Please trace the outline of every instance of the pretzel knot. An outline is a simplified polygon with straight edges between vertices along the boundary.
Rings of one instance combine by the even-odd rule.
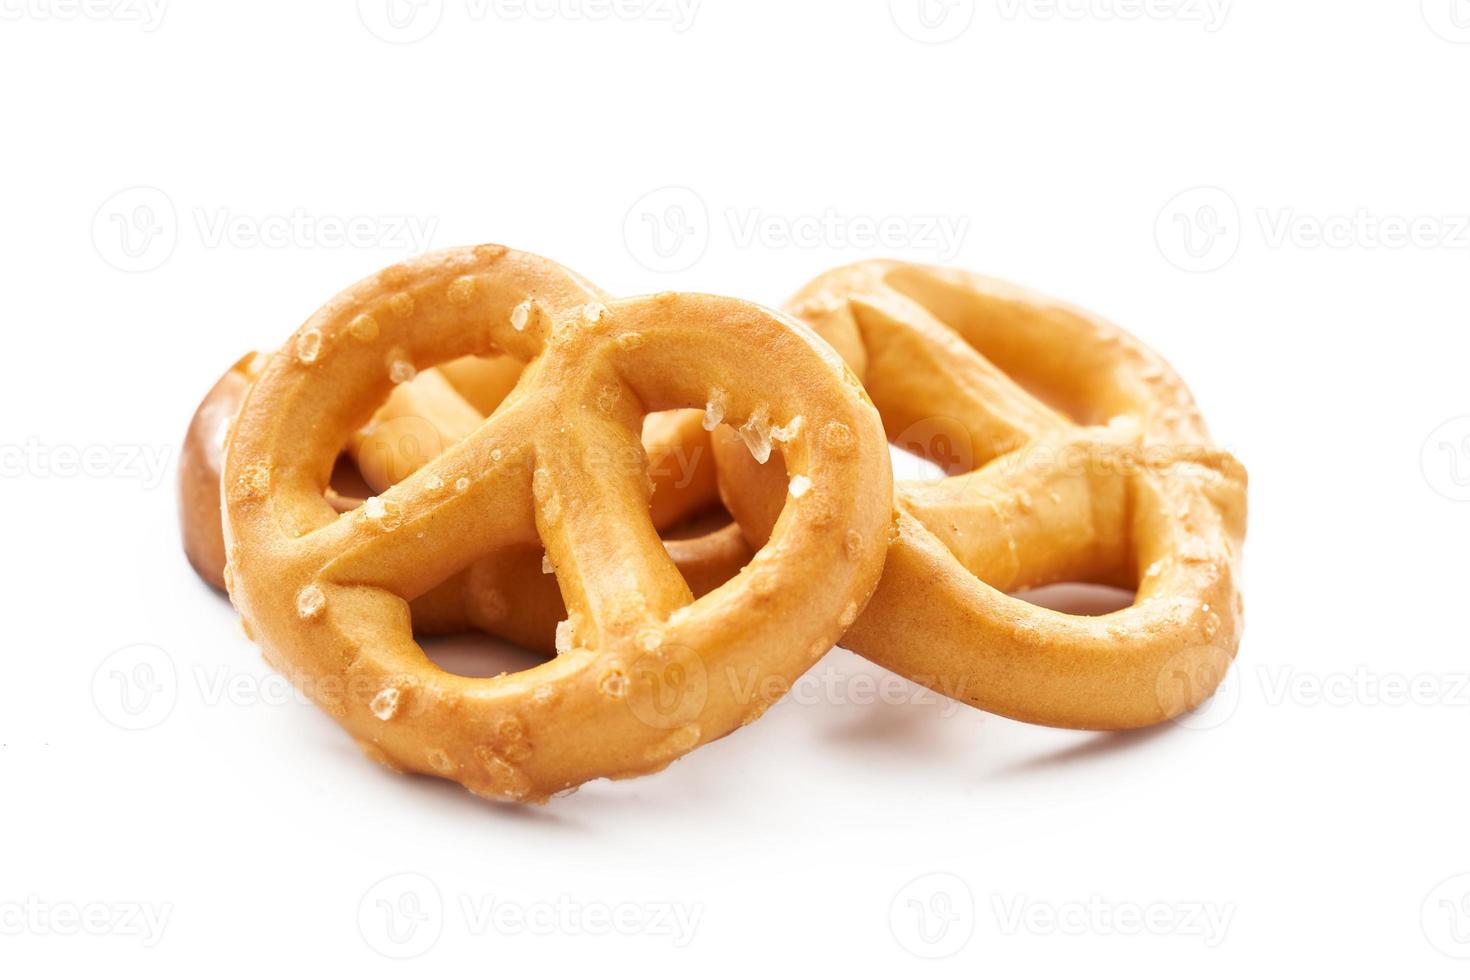
[[[842,641],[847,647],[936,690],[1008,717],[1053,726],[1105,730],[1147,726],[1188,711],[1212,695],[1235,655],[1243,623],[1237,569],[1246,516],[1246,473],[1232,456],[1213,447],[1189,392],[1164,361],[1122,330],[1084,311],[1055,303],[994,280],[950,270],[892,262],[868,262],[828,272],[804,288],[788,305],[841,353],[863,380],[894,444],[940,464],[950,476],[935,482],[900,482],[897,487],[898,531],[873,600]],[[729,439],[716,439],[722,496],[756,547],[780,513],[774,474],[753,464]],[[1089,581],[1137,589],[1132,607],[1101,616],[1066,615],[1006,594],[1062,581]]]
[[[222,480],[227,578],[233,600],[272,663],[332,714],[378,759],[396,768],[442,776],[495,799],[540,800],[592,778],[646,773],[758,716],[769,701],[751,702],[750,690],[774,697],[828,648],[858,613],[877,581],[891,519],[891,483],[881,422],[851,371],[803,326],[751,303],[686,293],[614,301],[550,261],[494,246],[441,252],[385,271],[346,290],[308,320],[250,388],[227,447]],[[639,428],[644,413],[703,405],[715,388],[725,393],[727,416],[777,433],[794,490],[766,545],[734,579],[695,601],[652,526]],[[408,603],[497,549],[531,546],[543,543],[570,615],[558,630],[558,657],[533,669],[495,678],[466,678],[437,669],[412,640]],[[337,452],[399,382],[428,366],[467,355],[503,354],[528,364],[518,383],[491,418],[414,473],[350,513],[338,515],[323,496]]]

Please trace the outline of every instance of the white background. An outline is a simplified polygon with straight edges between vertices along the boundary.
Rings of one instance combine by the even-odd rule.
[[[1462,0],[1150,0],[1033,0],[907,0],[704,0],[688,24],[641,0],[615,14],[430,0],[395,31],[377,3],[169,3],[163,11],[112,0],[79,11],[62,0],[1,0],[3,418],[4,670],[0,694],[0,970],[7,975],[402,975],[408,970],[745,976],[813,970],[892,976],[1237,976],[1250,969],[1462,977],[1470,944],[1469,869],[1464,565],[1470,493],[1467,181],[1470,5]],[[1246,640],[1226,691],[1186,723],[1126,736],[1049,731],[982,715],[904,685],[877,704],[862,679],[888,676],[840,651],[761,722],[642,781],[596,784],[542,809],[497,808],[440,782],[396,777],[364,760],[331,721],[275,683],[226,603],[192,577],[176,538],[172,466],[190,411],[217,375],[246,349],[276,345],[337,289],[422,247],[497,241],[555,257],[617,294],[695,288],[777,303],[829,264],[885,254],[968,267],[1028,284],[1103,312],[1161,351],[1189,380],[1219,440],[1251,467]],[[153,696],[131,716],[116,699],[119,674]],[[863,241],[864,224],[890,217],[899,241]],[[618,913],[628,934],[593,934],[599,909]],[[942,241],[924,231],[939,218],[965,234]],[[351,218],[360,240],[344,246],[330,232]],[[86,449],[96,465],[77,475],[66,460]]]

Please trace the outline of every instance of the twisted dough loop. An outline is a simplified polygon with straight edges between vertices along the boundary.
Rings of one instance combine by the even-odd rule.
[[[881,423],[850,370],[803,326],[740,300],[679,294],[604,302],[595,289],[547,259],[486,246],[437,253],[371,277],[339,295],[308,321],[250,389],[227,449],[222,485],[230,594],[269,658],[381,760],[400,769],[442,776],[495,799],[538,800],[592,778],[647,773],[757,717],[768,702],[749,699],[779,691],[826,651],[858,613],[878,579],[891,515],[891,483]],[[652,528],[645,471],[618,461],[643,457],[637,425],[645,412],[697,406],[716,385],[729,392],[729,417],[782,419],[787,467],[808,482],[774,526],[769,543],[736,578],[695,601]],[[528,671],[486,680],[450,675],[431,664],[411,637],[408,604],[489,553],[538,544],[543,541],[570,613],[556,659]],[[529,365],[500,408],[475,431],[368,505],[340,517],[322,497],[336,453],[388,393],[400,364],[425,367],[466,355],[507,354]],[[845,431],[836,447],[814,433]],[[798,415],[822,425],[790,425]],[[870,543],[853,548],[852,532]]]
[[[994,713],[1051,726],[1104,730],[1147,726],[1188,711],[1210,696],[1234,657],[1242,627],[1237,567],[1245,526],[1246,471],[1231,456],[1210,446],[1203,422],[1182,380],[1157,355],[1105,320],[990,279],[950,270],[892,262],[868,262],[828,272],[804,288],[787,307],[834,345],[864,381],[893,443],[942,464],[951,475],[937,482],[901,482],[897,488],[898,530],[874,599],[843,640],[844,645],[912,679]],[[716,439],[722,495],[754,545],[759,545],[778,512],[777,480],[750,462],[729,439]],[[1138,589],[1132,607],[1096,618],[1062,614],[1005,594],[1060,581],[1094,581]]]

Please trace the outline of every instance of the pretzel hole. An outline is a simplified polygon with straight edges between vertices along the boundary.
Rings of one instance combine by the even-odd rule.
[[[722,505],[715,504],[669,526],[660,533],[665,542],[678,541],[691,541],[719,531],[731,523],[732,518]]]
[[[895,440],[888,446],[895,482],[904,481],[928,482],[943,479],[947,474],[946,468],[935,461],[936,448],[941,450],[952,445],[948,443],[924,443],[916,438]]]
[[[1127,609],[1135,603],[1136,595],[1135,591],[1110,585],[1085,582],[1060,582],[1011,593],[1012,597],[1036,606],[1066,614],[1081,616],[1101,616]]]
[[[446,594],[461,596],[461,601],[444,610],[429,602],[413,607],[413,627],[428,658],[446,672],[464,677],[491,677],[533,669],[566,652],[579,639],[563,599],[555,568],[541,546],[504,548],[475,567],[461,572]],[[732,577],[750,556],[722,533],[732,521],[723,507],[713,506],[665,529],[662,538],[675,554],[702,554],[709,558],[680,569],[694,596],[703,596]],[[469,615],[467,623],[461,616],[461,608]]]
[[[531,649],[487,633],[475,631],[419,638],[418,643],[430,661],[449,674],[473,678],[486,678],[528,670],[550,661],[552,656],[542,651]]]
[[[356,463],[348,453],[341,453],[335,463],[328,487],[336,497],[339,505],[354,509],[364,500],[373,494]]]
[[[496,677],[532,669],[555,658],[559,644],[558,625],[568,618],[555,575],[540,543],[499,547],[410,604],[410,621],[419,644],[430,661],[449,674],[474,678]]]

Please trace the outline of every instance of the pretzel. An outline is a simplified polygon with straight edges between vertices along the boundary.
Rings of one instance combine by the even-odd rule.
[[[482,358],[466,357],[424,372],[397,386],[366,426],[354,433],[348,445],[368,490],[384,491],[470,432],[509,392],[525,365],[508,357]],[[492,556],[413,602],[413,624],[420,635],[459,633],[475,628],[541,652],[552,652],[555,625],[567,615],[554,581],[542,574],[542,550],[525,548]],[[220,488],[223,441],[248,389],[265,365],[266,355],[252,354],[241,359],[217,382],[198,407],[185,439],[180,466],[180,520],[186,556],[201,577],[223,591],[225,559],[221,525]],[[656,528],[671,534],[718,503],[709,438],[698,410],[653,413],[645,420],[644,438],[653,490],[649,514]],[[726,523],[704,534],[667,538],[666,548],[697,597],[725,582],[748,562],[753,552],[734,525]],[[364,499],[329,487],[325,496],[338,512],[351,511]]]
[[[1245,530],[1246,472],[1232,456],[1212,447],[1204,424],[1183,382],[1162,359],[1120,329],[1092,315],[979,275],[877,260],[834,270],[809,283],[787,306],[835,347],[863,380],[894,443],[944,465],[950,476],[936,482],[897,483],[898,528],[880,586],[842,645],[916,681],[991,712],[1050,726],[1103,730],[1144,727],[1188,711],[1210,696],[1233,660],[1243,622],[1237,567]],[[723,496],[754,547],[759,547],[780,510],[779,473],[759,468],[727,433],[715,441]],[[1061,581],[1091,581],[1138,589],[1131,608],[1089,618],[1045,609],[1006,594]]]
[[[736,300],[685,293],[606,301],[580,278],[547,260],[493,245],[435,253],[364,280],[333,299],[305,323],[249,390],[227,447],[222,486],[230,595],[271,662],[327,710],[376,758],[398,769],[441,776],[496,799],[537,801],[593,778],[647,773],[755,718],[851,624],[878,580],[891,521],[891,476],[880,419],[850,370],[806,328],[779,314]],[[756,443],[782,440],[791,500],[765,546],[735,578],[695,601],[648,520],[649,491],[637,426],[645,412],[704,405],[712,389],[722,391],[728,419],[741,420]],[[408,603],[489,553],[543,543],[570,612],[558,631],[558,657],[530,670],[496,678],[460,678],[433,667],[412,639]],[[405,372],[464,356],[496,353],[528,363],[515,389],[481,427],[378,498],[339,516],[322,496],[338,451]],[[753,703],[746,681],[763,682]]]

